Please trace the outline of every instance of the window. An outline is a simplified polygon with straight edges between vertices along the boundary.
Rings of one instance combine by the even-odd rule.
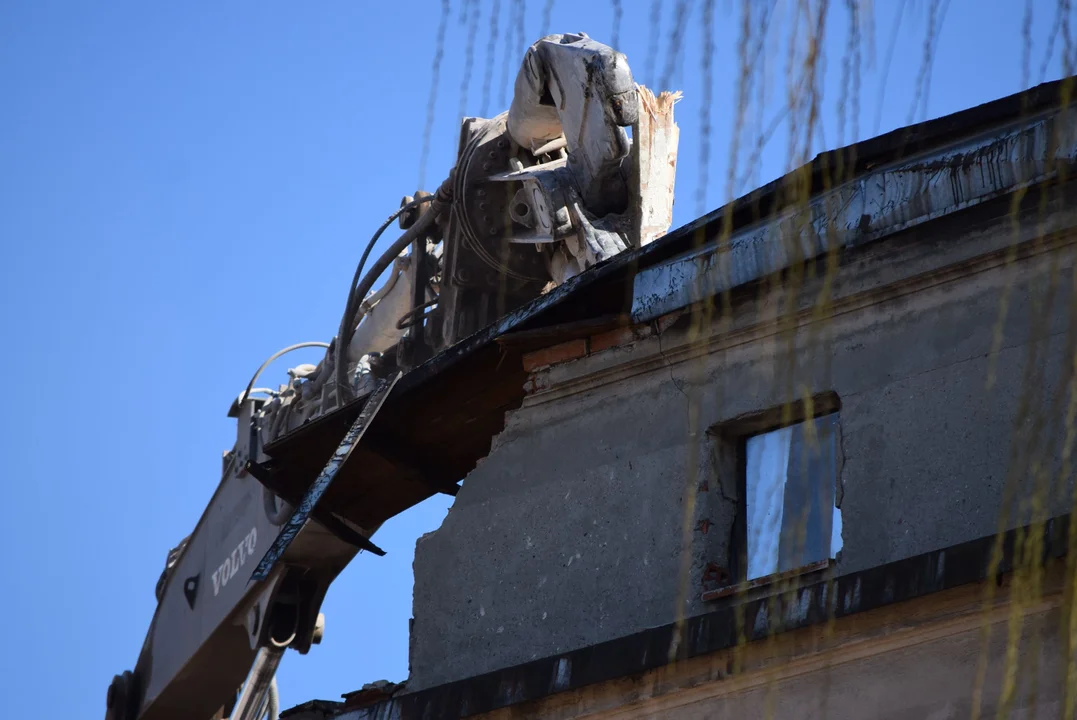
[[[822,571],[842,550],[842,503],[841,400],[834,391],[826,391],[789,403],[733,416],[708,428],[707,434],[713,439],[713,474],[700,490],[707,490],[707,522],[722,529],[706,534],[704,553],[707,559],[701,579],[704,601],[728,597],[743,589],[767,586],[784,577]]]
[[[819,565],[835,558],[842,545],[841,534],[842,528],[838,479],[838,413],[834,412],[780,428],[747,437],[743,447],[745,532],[746,536],[746,575],[744,579],[748,581]]]

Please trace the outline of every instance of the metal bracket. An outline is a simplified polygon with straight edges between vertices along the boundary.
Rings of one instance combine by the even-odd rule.
[[[368,397],[360,414],[349,429],[326,465],[295,509],[290,519],[286,522],[252,574],[251,579],[254,583],[264,581],[313,513],[316,505],[326,491],[340,469],[347,461],[402,374],[398,371],[378,383],[372,394]]]
[[[354,530],[343,521],[331,513],[316,509],[310,516],[317,522],[339,539],[360,549],[365,550],[379,556],[385,556],[385,552],[362,534]],[[263,464],[253,461],[248,461],[245,468],[249,474],[261,483],[265,487],[293,507],[299,504],[294,497],[283,497],[284,490],[274,479],[270,470]]]

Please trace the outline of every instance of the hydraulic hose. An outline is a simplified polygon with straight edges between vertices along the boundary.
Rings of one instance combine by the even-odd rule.
[[[378,259],[351,293],[349,303],[341,322],[335,347],[335,376],[339,396],[343,405],[345,394],[350,391],[347,385],[347,349],[354,331],[354,320],[359,304],[380,276],[404,250],[417,239],[425,236],[440,215],[451,207],[453,174],[445,180],[434,195],[430,206],[411,227],[400,236]]]
[[[401,206],[398,210],[391,214],[376,231],[367,244],[356,268],[350,287],[344,313],[345,317],[350,315],[354,317],[358,306],[364,298],[360,296],[357,301],[355,290],[357,284],[360,280],[364,266],[377,241],[390,224],[399,218],[402,214],[427,202],[432,202],[435,196],[429,195],[414,200]]]
[[[296,344],[285,348],[275,353],[266,360],[258,369],[252,377],[248,385],[238,401],[237,405],[241,407],[247,398],[253,390],[255,382],[268,365],[283,355],[298,349],[310,347],[330,348],[328,343],[317,341],[311,341]]]

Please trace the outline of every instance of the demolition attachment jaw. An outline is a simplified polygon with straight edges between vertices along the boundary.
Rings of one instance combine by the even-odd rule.
[[[678,132],[671,113],[679,94],[663,93],[657,100],[647,88],[636,85],[624,55],[582,34],[549,35],[530,46],[517,76],[512,104],[507,112],[492,119],[468,118],[463,121],[455,174],[454,201],[446,238],[439,310],[443,339],[450,344],[494,322],[498,317],[618,253],[647,244],[665,232],[671,223]]]
[[[631,144],[624,128],[636,124],[639,114],[638,91],[624,55],[583,35],[551,35],[530,46],[516,80],[514,97],[508,112],[490,120],[469,117],[464,123],[457,169],[455,220],[463,244],[488,266],[481,279],[462,263],[451,276],[455,285],[497,285],[501,274],[518,281],[558,285],[592,265],[642,242],[632,227],[630,192],[634,170],[630,156]]]

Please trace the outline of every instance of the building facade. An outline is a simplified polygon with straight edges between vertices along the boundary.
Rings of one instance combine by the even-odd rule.
[[[369,687],[339,704],[306,704],[284,715],[294,718],[577,717],[951,718],[976,716],[1073,717],[1077,692],[1077,619],[1071,619],[1074,569],[1069,519],[1074,500],[1071,453],[1075,438],[1077,207],[1072,175],[1077,139],[1067,80],[820,156],[808,166],[646,247],[600,265],[506,319],[454,359],[459,367],[495,350],[519,390],[507,404],[474,410],[504,420],[484,459],[467,475],[442,526],[416,544],[410,678],[402,685]]]

